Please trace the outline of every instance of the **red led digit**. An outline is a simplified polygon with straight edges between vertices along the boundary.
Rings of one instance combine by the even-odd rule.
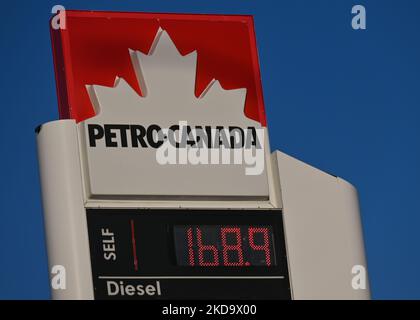
[[[187,231],[188,250],[189,254],[189,264],[190,266],[194,266],[195,264],[193,245],[193,233],[192,228],[188,228]]]
[[[252,249],[256,251],[264,251],[265,255],[266,265],[269,266],[271,265],[270,248],[269,236],[269,232],[268,228],[260,227],[249,227],[248,231],[249,239],[249,244],[251,248]],[[254,238],[255,234],[259,234],[258,233],[263,235],[263,241],[264,243],[260,245],[255,244]]]
[[[201,228],[196,228],[197,236],[197,244],[198,248],[199,264],[201,266],[219,266],[219,264],[218,251],[216,247],[212,245],[204,245],[202,242],[202,233],[200,229]],[[213,257],[213,261],[204,261],[204,252],[206,251],[211,252]]]
[[[236,227],[222,227],[221,230],[221,235],[223,251],[223,257],[224,265],[227,266],[243,266],[243,254],[241,242],[241,233],[240,228]],[[229,259],[228,252],[230,251],[237,252],[238,260],[237,262],[230,262]],[[234,234],[235,236],[236,243],[234,244],[227,244],[227,234]]]

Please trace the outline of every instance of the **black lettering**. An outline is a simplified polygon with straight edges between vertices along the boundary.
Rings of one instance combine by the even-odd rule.
[[[138,142],[143,148],[147,148],[148,146],[144,139],[146,135],[146,130],[143,126],[139,125],[131,125],[130,128],[131,133],[131,137],[132,147],[138,147]]]
[[[104,125],[106,147],[118,147],[118,145],[117,141],[114,141],[112,140],[116,138],[116,134],[115,132],[111,132],[111,130],[115,129],[115,125]]]
[[[205,130],[207,134],[208,139],[207,143],[207,147],[209,148],[213,148],[212,139],[212,130],[211,126],[205,126]]]
[[[223,126],[217,126],[216,129],[216,135],[217,139],[218,140],[214,141],[218,143],[218,148],[222,147],[227,148],[229,148],[229,140],[226,134],[226,131]]]
[[[102,127],[102,126],[95,124],[88,124],[89,143],[89,146],[92,147],[96,147],[96,140],[102,139],[104,135],[104,131]]]
[[[169,129],[168,134],[168,138],[171,145],[177,147],[175,148],[179,148],[180,146],[179,142],[177,142],[175,131],[179,131],[179,125],[172,125]]]
[[[127,138],[127,130],[129,129],[129,125],[114,125],[114,128],[120,130],[121,147],[128,147]]]
[[[256,147],[257,149],[261,149],[261,144],[259,140],[257,135],[256,128],[254,127],[249,127],[247,128],[246,143],[246,148],[252,148],[252,146]],[[251,137],[250,135],[251,133]]]
[[[187,135],[187,145],[192,146],[193,146],[197,143],[196,142],[194,135],[192,134],[192,130],[190,126],[188,126],[186,127]]]
[[[158,148],[162,145],[164,141],[163,142],[162,132],[161,128],[157,125],[150,125],[147,130],[147,139],[150,146],[154,148]],[[156,142],[154,138],[155,134],[154,135],[155,131],[157,136]]]
[[[230,148],[234,149],[235,148],[243,148],[244,146],[244,132],[242,128],[233,126],[229,126],[230,138]],[[239,141],[235,138],[239,137]]]

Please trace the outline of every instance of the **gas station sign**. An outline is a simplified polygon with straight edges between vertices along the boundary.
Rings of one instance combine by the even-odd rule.
[[[271,152],[268,137],[253,20],[251,16],[66,11],[66,29],[51,29],[60,119],[37,127],[38,153],[50,269],[59,264],[66,268],[67,290],[52,290],[53,299],[314,299],[369,298],[369,290],[356,291],[351,288],[352,265],[366,265],[360,220],[357,193],[354,187],[343,179],[325,173],[279,151]]]
[[[224,210],[198,210],[96,209],[89,209],[87,213],[95,293],[95,298],[105,299],[112,298],[131,298],[210,299],[229,298],[270,299],[281,298],[290,299],[290,291],[283,231],[280,212],[254,210],[250,211],[236,210],[228,212]],[[145,288],[150,285],[149,293]]]

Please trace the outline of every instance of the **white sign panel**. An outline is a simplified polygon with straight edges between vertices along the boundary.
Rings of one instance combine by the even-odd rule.
[[[212,80],[201,96],[197,98],[194,93],[197,57],[200,53],[195,51],[182,57],[167,33],[160,28],[148,54],[126,48],[144,96],[138,95],[123,78],[116,78],[114,87],[86,85],[96,112],[95,116],[80,123],[82,151],[89,180],[88,192],[92,197],[104,195],[147,196],[199,196],[248,197],[265,199],[269,196],[266,168],[266,156],[269,152],[265,137],[265,130],[260,123],[246,117],[244,111],[246,89],[224,90],[217,80]]]

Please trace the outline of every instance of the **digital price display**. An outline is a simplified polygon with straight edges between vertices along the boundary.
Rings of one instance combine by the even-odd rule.
[[[264,266],[268,267],[276,265],[273,240],[273,232],[271,226],[225,226],[220,225],[212,226],[207,225],[203,226],[196,225],[196,226],[174,226],[175,245],[177,264],[183,266],[220,267],[235,267]]]
[[[184,209],[87,209],[87,216],[95,299],[291,299],[281,210],[206,210]]]

